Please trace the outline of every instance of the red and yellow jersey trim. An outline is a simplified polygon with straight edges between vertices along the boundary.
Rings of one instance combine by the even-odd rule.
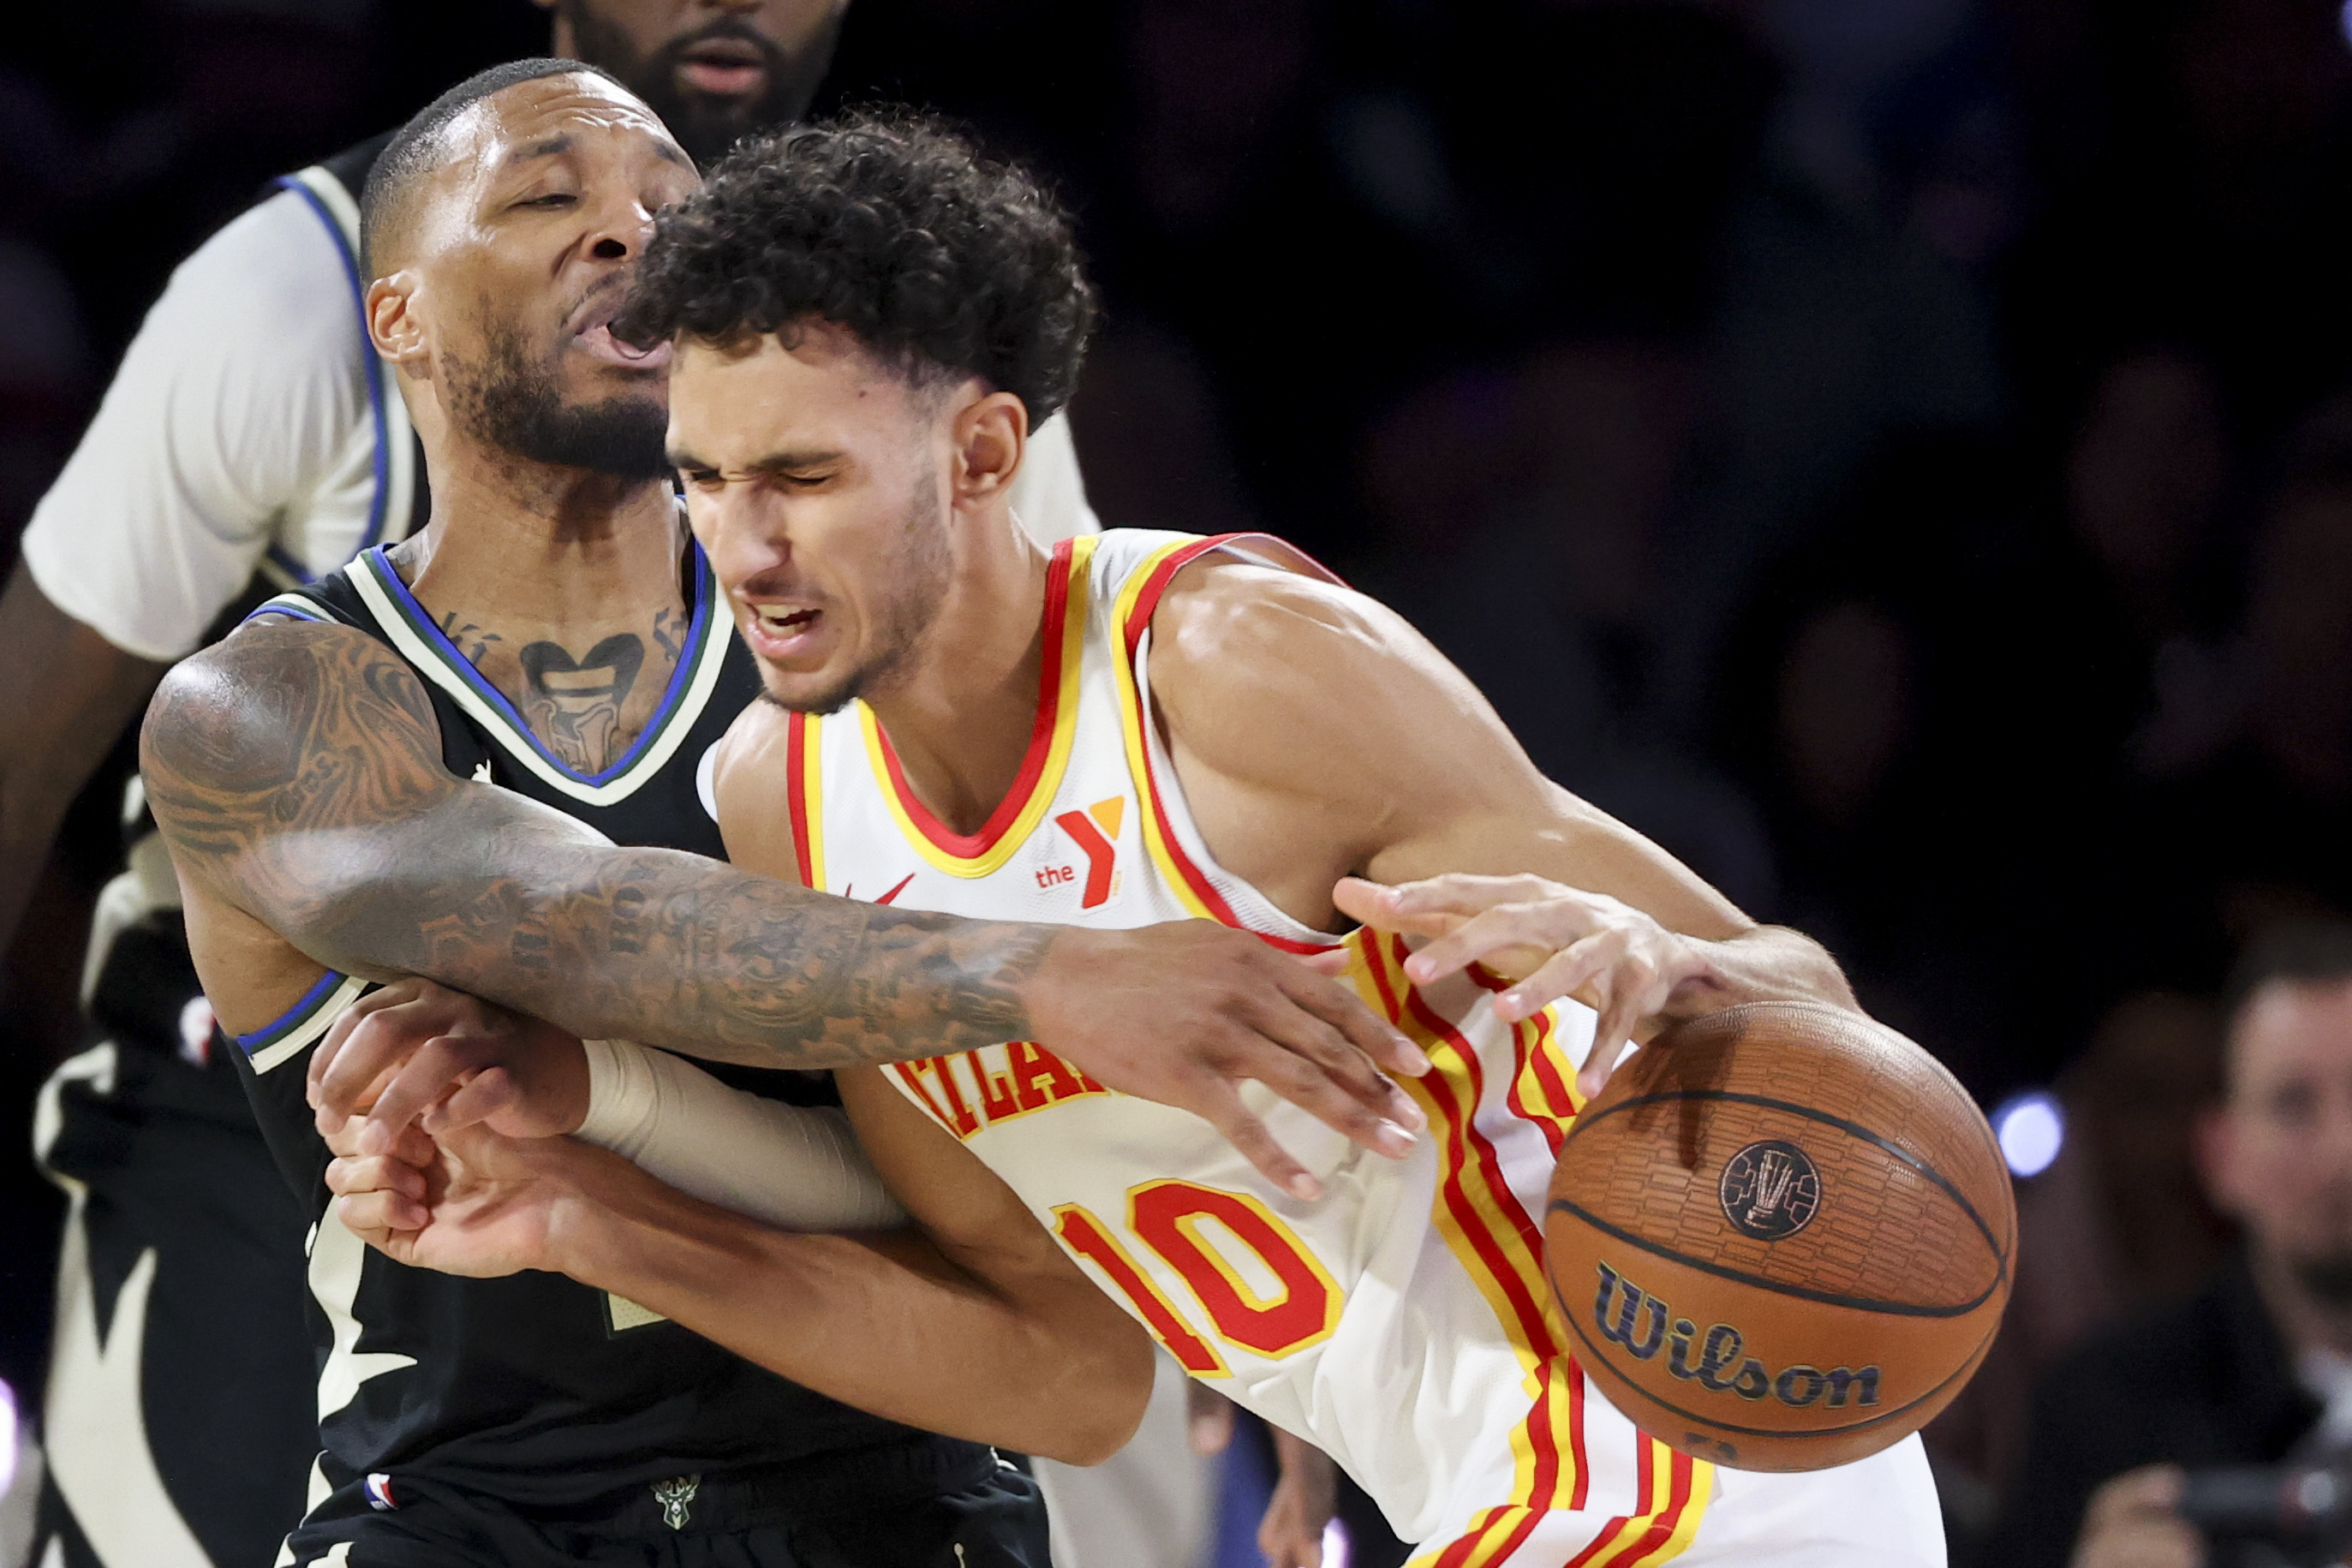
[[[1154,553],[1130,574],[1115,604],[1113,622],[1118,632],[1118,655],[1115,660],[1129,770],[1143,807],[1140,816],[1145,848],[1169,886],[1194,916],[1249,930],[1207,875],[1185,852],[1170,819],[1156,782],[1146,728],[1149,717],[1135,671],[1136,655],[1160,601],[1175,574],[1202,556],[1244,540],[1262,539],[1280,546],[1326,579],[1339,580],[1318,563],[1266,535],[1230,534],[1176,542]],[[1306,944],[1258,930],[1260,938],[1292,952],[1327,951],[1329,944]]]
[[[1532,1407],[1511,1438],[1517,1469],[1511,1500],[1481,1512],[1460,1537],[1414,1560],[1413,1568],[1504,1568],[1549,1511],[1586,1507],[1590,1480],[1582,1417],[1587,1383],[1568,1349],[1545,1270],[1541,1230],[1507,1183],[1497,1153],[1474,1119],[1485,1090],[1485,1070],[1470,1042],[1422,999],[1402,970],[1408,951],[1400,937],[1364,932],[1350,940],[1360,948],[1360,992],[1423,1048],[1434,1065],[1424,1079],[1402,1081],[1427,1113],[1442,1162],[1433,1221],[1494,1311],[1525,1370]],[[1695,1531],[1713,1479],[1711,1469],[1636,1432],[1639,1512],[1611,1520],[1575,1562],[1579,1568],[1651,1568],[1683,1551]],[[1514,1113],[1538,1124],[1554,1151],[1577,1107],[1565,1059],[1545,1017],[1516,1028],[1514,1070],[1505,1102]]]
[[[859,718],[883,799],[908,842],[934,867],[958,877],[978,880],[1003,868],[1050,809],[1066,766],[1076,731],[1088,604],[1089,563],[1097,539],[1085,535],[1057,544],[1048,572],[1039,701],[1029,746],[1013,787],[976,834],[960,834],[939,821],[908,788],[898,757],[870,707],[858,704]]]
[[[794,711],[788,717],[787,773],[787,800],[789,821],[794,838],[797,869],[803,886],[826,892],[821,810],[821,716]]]

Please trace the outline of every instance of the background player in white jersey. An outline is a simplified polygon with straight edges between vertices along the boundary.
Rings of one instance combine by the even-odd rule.
[[[1066,396],[1083,354],[1085,289],[1064,217],[1029,182],[917,118],[864,117],[747,145],[664,222],[625,320],[648,340],[676,339],[670,454],[771,699],[738,721],[716,779],[721,827],[737,861],[814,885],[909,905],[1122,927],[1195,915],[1241,925],[1295,951],[1345,947],[1362,994],[1422,1040],[1436,1067],[1413,1085],[1435,1134],[1402,1163],[1372,1162],[1276,1110],[1320,1179],[1315,1194],[1266,1183],[1189,1116],[1108,1092],[1057,1059],[1047,1038],[839,1076],[853,1121],[891,1191],[957,1257],[1024,1260],[1047,1233],[1194,1374],[1335,1455],[1437,1563],[1939,1563],[1941,1523],[1916,1439],[1855,1465],[1804,1477],[1715,1470],[1637,1433],[1575,1369],[1543,1278],[1537,1220],[1562,1128],[1623,1047],[1670,1020],[1769,997],[1854,1004],[1829,955],[1796,932],[1757,925],[1657,848],[1540,778],[1476,694],[1402,622],[1276,543],[1115,531],[1045,552],[1011,527],[1003,497],[1021,464],[1030,411]],[[475,1079],[441,1112],[442,1154],[400,1128],[449,1078],[428,1050],[396,1070],[339,1175],[347,1218],[398,1255],[465,1270],[552,1266],[645,1299],[737,1349],[859,1400],[904,1345],[856,1333],[873,1303],[923,1283],[887,1258],[725,1217],[582,1145],[522,1147],[450,1128],[493,1104],[538,1131],[578,1127],[591,1103],[590,1053],[558,1032],[481,1019],[464,999],[401,991],[347,1031],[318,1079],[330,1112],[347,1110],[423,1036],[451,1027],[501,1035],[530,1071]],[[700,1189],[769,1166],[762,1147],[717,1146],[688,1115],[657,1162]],[[984,1439],[1003,1394],[981,1366],[960,1390],[927,1388],[925,1418]],[[1452,934],[1416,956],[1391,935],[1328,936],[1349,917]],[[1483,956],[1522,977],[1491,999],[1465,967]]]
[[[405,538],[427,516],[426,480],[394,379],[369,345],[360,301],[358,197],[389,131],[288,177],[185,259],[147,316],[74,455],[34,515],[0,607],[0,949],[7,946],[64,811],[169,664],[213,639],[268,593],[332,574],[364,548]],[[315,1448],[312,1367],[299,1321],[301,1218],[286,1200],[227,1061],[217,1057],[179,925],[179,892],[142,810],[133,812],[130,868],[105,891],[82,988],[102,1042],[51,1078],[35,1129],[37,1157],[71,1197],[44,1416],[48,1460],[38,1554],[55,1539],[69,1563],[237,1562],[268,1556],[301,1507],[301,1476]],[[708,164],[743,133],[804,114],[830,60],[847,0],[538,0],[551,15],[553,52],[608,68],[660,113],[688,154]],[[1065,420],[1049,424],[1018,503],[1023,522],[1048,540],[1093,530]]]

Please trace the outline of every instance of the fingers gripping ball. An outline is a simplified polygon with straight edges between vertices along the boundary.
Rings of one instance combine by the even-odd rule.
[[[1958,1393],[1990,1348],[2011,1288],[2016,1218],[2006,1170],[1989,1126],[1959,1084],[1916,1045],[1860,1016],[1814,1003],[1744,1005],[1676,1028],[1635,1055],[1579,1115],[1561,1148],[1546,1223],[1547,1262],[1580,1362],[1612,1401],[1643,1430],[1691,1456],[1743,1469],[1802,1472],[1850,1462],[1885,1448],[1924,1425]]]

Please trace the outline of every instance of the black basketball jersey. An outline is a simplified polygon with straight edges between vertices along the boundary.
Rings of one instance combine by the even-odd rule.
[[[311,1217],[310,1314],[320,1354],[322,1468],[339,1484],[383,1473],[396,1498],[401,1474],[425,1475],[531,1506],[567,1506],[647,1482],[888,1443],[977,1449],[881,1420],[803,1389],[634,1305],[550,1272],[478,1281],[405,1267],[367,1249],[327,1212],[326,1154],[303,1092],[309,1051],[367,983],[329,972],[287,1016],[234,1043],[265,1138]],[[415,601],[381,547],[362,553],[338,575],[273,598],[255,613],[339,622],[376,636],[415,670],[434,705],[447,768],[560,810],[621,843],[721,853],[706,781],[711,750],[759,687],[755,665],[738,640],[707,561],[689,542],[682,563],[692,609],[683,649],[657,713],[625,755],[599,775],[583,776],[554,757]],[[804,1074],[721,1071],[731,1081],[779,1098],[807,1099]]]

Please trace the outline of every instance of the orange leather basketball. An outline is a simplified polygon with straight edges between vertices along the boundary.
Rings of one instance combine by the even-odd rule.
[[[1865,1457],[1915,1431],[1954,1398],[1989,1350],[2011,1288],[2016,1218],[2006,1167],[1986,1121],[1955,1079],[1915,1043],[1854,1013],[1805,1002],[1744,1005],[1676,1028],[1634,1055],[1580,1114],[1562,1145],[1546,1220],[1547,1263],[1581,1365],[1615,1405],[1644,1431],[1691,1456],[1746,1470],[1817,1470]]]

